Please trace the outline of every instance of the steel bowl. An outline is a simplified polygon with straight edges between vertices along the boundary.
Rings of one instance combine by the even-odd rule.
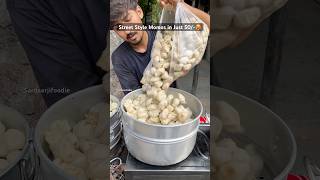
[[[122,113],[120,109],[120,102],[116,96],[110,95],[110,99],[115,102],[116,102],[118,106],[116,112],[110,114],[110,150],[114,148],[120,140],[122,132],[122,120],[121,122]]]
[[[27,122],[21,114],[15,110],[4,105],[0,104],[0,121],[8,128],[6,129],[14,128],[12,129],[17,129],[24,133],[25,137],[26,138],[24,147],[21,152],[21,153],[4,171],[0,172],[0,179],[2,180],[23,179],[27,179],[32,177],[30,176],[34,176],[36,166],[35,165],[34,156],[35,156],[33,147],[31,143],[31,139],[32,135],[31,131]]]
[[[282,119],[268,108],[255,101],[236,93],[221,88],[211,87],[211,94],[214,102],[217,101],[224,101],[228,103],[232,106],[240,113],[241,123],[245,130],[244,135],[234,136],[239,143],[247,144],[251,143],[255,145],[258,151],[264,160],[264,169],[261,175],[263,179],[286,180],[286,178],[293,166],[295,161],[297,150],[295,139],[291,131]],[[213,126],[215,125],[213,119]]]
[[[125,110],[123,104],[127,99],[142,93],[141,89],[136,90],[126,95],[121,102],[121,109],[123,113],[123,120],[124,138],[128,151],[137,159],[148,164],[162,166],[172,165],[180,162],[187,158],[192,151],[196,142],[197,132],[199,128],[199,119],[203,111],[203,107],[199,99],[191,94],[182,90],[173,88],[169,88],[167,93],[175,95],[179,93],[183,94],[186,99],[186,103],[193,113],[193,120],[183,124],[177,125],[158,125],[145,123],[129,116]]]

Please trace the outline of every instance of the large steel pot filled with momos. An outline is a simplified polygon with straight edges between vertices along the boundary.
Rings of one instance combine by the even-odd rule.
[[[136,90],[126,95],[121,102],[121,109],[123,113],[123,129],[125,142],[128,150],[135,158],[147,164],[161,166],[173,165],[182,161],[188,157],[192,151],[195,145],[199,123],[199,119],[203,111],[203,107],[199,99],[191,94],[182,90],[171,88],[168,89],[168,94],[176,95],[179,93],[185,96],[186,104],[191,110],[193,114],[192,120],[183,124],[175,125],[165,125],[149,124],[133,118],[126,113],[124,106],[124,101],[144,92],[140,89]]]
[[[241,126],[243,127],[244,131],[240,133],[231,134],[225,131],[223,135],[234,140],[240,147],[243,147],[247,144],[252,144],[263,161],[263,167],[260,174],[256,177],[257,179],[276,180],[286,180],[289,173],[294,165],[297,151],[295,139],[289,128],[281,118],[266,107],[251,99],[225,89],[215,87],[211,87],[211,94],[214,100],[210,103],[213,108],[217,102],[225,102],[231,105],[238,113],[241,119]],[[213,109],[213,133],[216,133],[218,127],[217,114]],[[215,179],[219,180],[214,174]],[[213,161],[215,166],[217,162]],[[240,180],[238,176],[237,180]]]

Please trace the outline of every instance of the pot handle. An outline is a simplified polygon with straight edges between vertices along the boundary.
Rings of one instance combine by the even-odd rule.
[[[39,165],[40,162],[35,149],[33,140],[31,137],[33,137],[34,129],[35,128],[31,128],[28,142],[28,146],[27,153],[22,158],[19,163],[20,179],[23,180],[28,180],[32,179],[36,180],[40,180],[38,176],[39,174],[39,172],[38,171],[40,166]]]
[[[27,180],[34,179],[36,174],[37,165],[36,164],[36,157],[35,150],[33,146],[32,140],[30,140],[28,141],[29,147],[25,156],[21,159],[19,163],[19,167],[21,178],[21,180]]]
[[[210,146],[210,140],[209,138],[203,131],[199,129],[197,133],[204,137],[203,139],[207,149],[209,150]],[[209,160],[209,157],[202,152],[199,146],[196,145],[195,147],[195,151],[196,150],[198,154],[200,154],[201,157],[207,160]]]

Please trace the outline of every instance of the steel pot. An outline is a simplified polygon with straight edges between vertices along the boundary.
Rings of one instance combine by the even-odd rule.
[[[255,101],[241,95],[221,88],[211,87],[211,94],[213,101],[225,101],[231,105],[239,112],[241,119],[241,123],[245,130],[245,134],[238,137],[236,137],[238,142],[246,144],[249,143],[253,143],[256,147],[260,154],[264,159],[264,169],[261,175],[263,179],[286,180],[288,175],[294,164],[297,152],[296,143],[293,135],[288,127],[280,117],[271,111],[271,110]],[[214,125],[214,119],[213,121],[213,127]]]
[[[121,109],[123,113],[123,121],[124,137],[127,149],[135,158],[145,163],[152,165],[165,166],[175,164],[180,162],[187,158],[193,149],[196,141],[197,133],[199,126],[199,119],[204,108],[198,98],[185,91],[173,88],[169,88],[167,92],[176,96],[178,92],[185,96],[187,102],[187,106],[192,110],[194,119],[184,124],[178,125],[160,125],[148,124],[135,119],[128,115],[124,110],[123,103],[129,98],[142,93],[141,89],[136,90],[126,95],[121,102]]]
[[[10,128],[17,129],[24,133],[24,134],[26,138],[25,145],[23,149],[21,154],[17,157],[15,161],[8,166],[6,170],[0,172],[0,179],[3,180],[13,180],[11,179],[20,180],[26,180],[32,178],[33,178],[35,171],[34,151],[31,142],[31,135],[32,137],[31,131],[28,124],[24,118],[20,113],[13,109],[6,106],[0,104],[0,119],[3,124],[8,128],[6,129]]]
[[[105,91],[101,85],[88,88],[70,95],[64,98],[53,105],[42,115],[36,127],[35,134],[35,144],[36,150],[39,156],[40,162],[40,168],[42,179],[47,180],[75,180],[77,179],[67,174],[61,169],[53,163],[49,156],[50,152],[48,145],[44,139],[44,134],[53,122],[60,119],[66,119],[72,127],[74,125],[78,122],[83,119],[85,113],[92,107],[97,104],[102,102],[106,102]]]

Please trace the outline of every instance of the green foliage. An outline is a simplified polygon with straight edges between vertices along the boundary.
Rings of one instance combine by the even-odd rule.
[[[150,0],[139,0],[139,2],[138,2],[140,6],[145,14],[150,11],[151,11],[151,8],[148,8],[148,1]]]
[[[160,19],[160,15],[161,9],[158,2],[156,1],[158,0],[139,0],[138,4],[139,4],[142,9],[144,13],[144,15],[149,15],[149,14],[151,15],[152,23],[158,23],[159,19]],[[149,6],[148,4],[149,2]],[[144,22],[144,19],[143,20]]]
[[[155,0],[155,2],[152,6],[152,23],[159,23],[160,18],[161,14],[161,8],[158,2]]]

